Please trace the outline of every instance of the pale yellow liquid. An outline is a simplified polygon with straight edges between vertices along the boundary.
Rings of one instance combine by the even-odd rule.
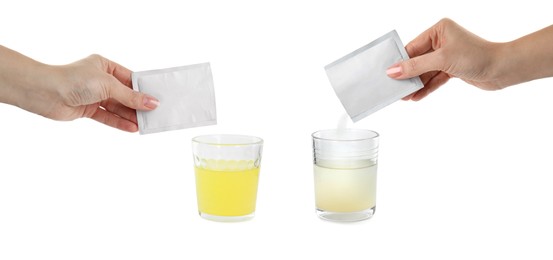
[[[239,164],[248,165],[252,165],[253,163],[241,161],[226,161],[220,160],[215,162],[217,166],[216,169],[204,168],[195,167],[197,199],[199,211],[210,215],[219,216],[243,216],[251,214],[255,212],[257,188],[258,187],[259,167],[244,169],[234,167]],[[231,166],[233,167],[226,167],[226,165]]]
[[[328,168],[314,165],[315,189],[316,205],[317,209],[332,212],[356,212],[366,210],[375,207],[376,203],[376,182],[377,164],[366,167],[350,169]]]

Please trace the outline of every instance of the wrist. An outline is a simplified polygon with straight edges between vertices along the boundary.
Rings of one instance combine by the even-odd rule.
[[[48,65],[36,62],[38,63],[28,69],[28,75],[25,80],[24,84],[20,85],[20,90],[23,91],[22,99],[18,100],[20,102],[16,105],[21,108],[46,117],[50,117],[49,114],[54,110],[55,104],[52,102],[59,99],[56,98],[59,94],[56,89],[61,84],[58,79],[60,78],[57,66]]]
[[[553,40],[553,25],[540,31],[533,33],[510,42],[500,44],[496,62],[498,70],[497,74],[498,78],[503,85],[505,87],[537,79],[547,77],[553,76],[553,50],[550,46],[551,40]]]
[[[488,71],[489,78],[486,82],[493,82],[494,88],[501,89],[512,85],[515,77],[509,72],[513,71],[513,60],[517,60],[513,55],[513,47],[511,42],[504,43],[491,43],[490,53],[491,59],[490,65]]]
[[[0,46],[0,75],[0,102],[17,106],[25,109],[26,103],[31,102],[27,100],[35,88],[40,87],[36,85],[45,83],[43,79],[49,66],[38,62],[10,49]]]
[[[524,82],[529,81],[536,78],[535,71],[533,71],[533,64],[529,64],[528,53],[521,44],[519,41],[512,41],[511,42],[499,43],[494,43],[495,47],[494,47],[491,70],[491,80],[497,89],[501,89]]]
[[[48,101],[53,99],[51,97],[56,94],[54,87],[56,83],[52,81],[58,77],[54,76],[57,74],[55,67],[34,61],[24,64],[20,64],[19,68],[15,68],[7,78],[4,90],[7,92],[3,93],[0,93],[0,96],[3,96],[1,102],[13,105],[28,111],[45,116],[52,108]]]

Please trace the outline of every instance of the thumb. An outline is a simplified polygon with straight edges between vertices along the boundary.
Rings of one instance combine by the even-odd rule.
[[[158,99],[147,94],[141,93],[133,90],[119,82],[118,80],[114,80],[114,83],[109,86],[110,97],[116,100],[122,104],[130,108],[140,110],[152,110],[159,106],[160,103]]]
[[[438,55],[438,51],[434,51],[423,55],[412,58],[408,60],[396,63],[386,70],[387,75],[392,78],[397,79],[405,79],[415,77],[430,71],[434,71],[439,70],[443,67]]]

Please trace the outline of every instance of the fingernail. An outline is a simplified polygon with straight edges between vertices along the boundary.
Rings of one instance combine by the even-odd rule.
[[[159,100],[156,99],[156,98],[146,95],[145,95],[143,99],[144,105],[146,107],[150,109],[154,109],[158,107],[160,104]]]
[[[400,73],[401,75],[402,70],[401,66],[397,65],[395,66],[394,66],[386,70],[386,74],[389,76],[399,76]]]

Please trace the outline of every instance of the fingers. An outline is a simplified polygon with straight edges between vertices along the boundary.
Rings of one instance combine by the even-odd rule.
[[[422,33],[405,46],[407,52],[411,59],[392,65],[386,72],[391,78],[400,79],[405,79],[420,76],[425,88],[418,91],[417,93],[423,93],[427,91],[428,83],[436,77],[443,78],[440,74],[446,74],[438,72],[445,69],[445,60],[441,48],[441,41],[443,41],[443,34],[444,28],[452,21],[446,18],[436,24]],[[412,94],[403,98],[405,100],[413,99],[417,97],[417,94]]]
[[[411,100],[411,99],[416,92],[411,94],[410,94],[402,98],[402,100],[407,101]]]
[[[117,116],[114,114],[105,110],[98,108],[95,113],[91,116],[91,118],[99,122],[112,127],[125,131],[130,132],[134,132],[138,131],[138,127],[136,123],[130,121],[124,118]]]
[[[132,71],[122,66],[117,63],[105,58],[102,58],[106,61],[107,72],[114,76],[114,77],[127,87],[132,88],[132,81],[131,79]]]
[[[440,72],[436,74],[436,75],[429,79],[427,83],[425,83],[425,87],[407,97],[403,99],[405,100],[409,100],[418,101],[422,99],[427,96],[446,83],[450,78],[449,74],[442,72]],[[406,99],[408,97],[410,98]]]
[[[441,48],[444,41],[446,28],[449,28],[454,26],[458,26],[455,22],[448,18],[443,18],[437,23],[422,33],[406,45],[405,48],[408,54],[411,58],[419,56],[437,49]]]
[[[99,55],[91,55],[90,59],[99,59],[105,72],[106,72],[113,76],[107,83],[106,89],[107,89],[109,97],[114,99],[126,106],[133,109],[144,110],[151,110],[156,108],[159,104],[159,100],[149,95],[132,90],[132,83],[131,76],[132,72],[128,69],[114,62]]]
[[[136,124],[137,122],[137,118],[135,110],[127,107],[112,99],[109,99],[101,103],[101,106],[106,109],[105,110],[114,114],[120,117],[128,120]]]
[[[410,78],[421,75],[427,72],[434,71],[442,70],[444,66],[443,57],[442,59],[441,50],[436,51],[432,52],[419,56],[410,59],[396,64],[389,68],[386,72],[390,77],[397,79],[405,79]]]
[[[433,78],[439,73],[441,73],[438,71],[430,71],[430,72],[420,75],[420,78],[423,85],[426,86],[429,81]]]
[[[411,57],[416,57],[425,54],[433,49],[433,42],[436,37],[436,26],[432,26],[432,27],[428,29],[422,33],[406,45],[405,48],[410,58]]]
[[[421,81],[424,86],[427,86],[428,82],[432,80],[434,77],[440,73],[442,72],[438,71],[431,71],[420,75],[420,77]],[[414,92],[402,98],[403,101],[413,100],[413,98],[417,92]]]
[[[142,93],[134,91],[120,82],[114,79],[108,87],[109,96],[124,105],[128,107],[133,109],[144,110],[152,110],[159,106],[159,100],[149,95]]]
[[[429,81],[439,73],[441,73],[438,71],[432,71],[421,75],[420,78],[423,85],[426,86]],[[414,92],[402,98],[402,100],[407,101],[412,99],[416,92]]]

